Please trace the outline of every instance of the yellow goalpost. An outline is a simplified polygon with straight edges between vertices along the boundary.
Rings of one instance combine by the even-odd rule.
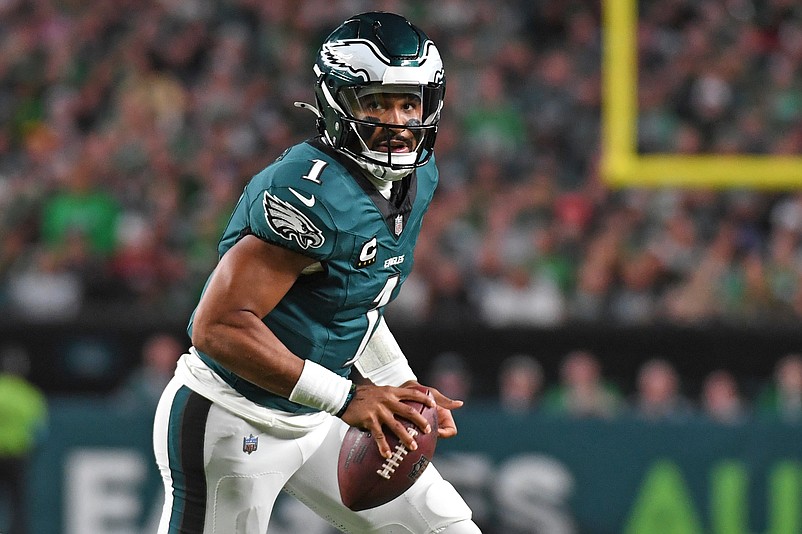
[[[742,155],[705,155],[637,154],[638,85],[637,68],[637,0],[604,0],[602,4],[603,14],[602,103],[602,176],[611,187],[694,187],[719,189],[730,188],[744,188],[768,190],[799,189],[802,185],[802,156]]]

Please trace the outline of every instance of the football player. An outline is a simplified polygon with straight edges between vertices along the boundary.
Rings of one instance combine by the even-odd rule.
[[[220,261],[209,278],[188,326],[192,344],[160,400],[154,427],[154,450],[165,485],[166,497],[159,533],[265,533],[278,492],[287,491],[345,533],[474,534],[479,532],[463,499],[431,464],[406,493],[382,506],[355,513],[340,501],[337,479],[338,452],[348,425],[370,431],[383,457],[392,456],[382,425],[413,450],[416,439],[394,416],[406,418],[431,433],[424,417],[401,401],[436,402],[441,439],[457,434],[451,411],[463,404],[432,389],[434,401],[414,387],[418,380],[383,319],[383,308],[394,299],[412,268],[414,247],[438,178],[432,151],[444,98],[445,78],[439,51],[421,30],[397,14],[374,12],[353,16],[334,31],[321,46],[315,63],[315,105],[296,103],[316,113],[319,136],[292,147],[248,182],[219,243]]]

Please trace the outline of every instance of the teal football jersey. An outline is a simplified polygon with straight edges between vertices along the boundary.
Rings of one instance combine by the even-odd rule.
[[[413,266],[413,252],[425,213],[432,199],[438,179],[434,158],[401,181],[395,182],[390,200],[385,199],[363,175],[361,169],[352,161],[315,139],[294,146],[249,181],[236,206],[219,244],[221,258],[242,236],[252,234],[267,242],[287,248],[317,260],[320,267],[302,275],[279,303],[262,321],[297,356],[314,361],[343,376],[347,375],[375,329],[386,305],[394,299]],[[303,412],[312,410],[264,390],[230,372],[207,354],[200,357],[228,383],[246,397],[258,404],[291,412]]]

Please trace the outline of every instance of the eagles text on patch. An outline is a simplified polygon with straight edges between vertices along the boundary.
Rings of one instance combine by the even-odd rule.
[[[405,259],[405,255],[398,255],[400,256],[395,256],[387,259],[384,263],[384,268],[385,268],[403,263]]]

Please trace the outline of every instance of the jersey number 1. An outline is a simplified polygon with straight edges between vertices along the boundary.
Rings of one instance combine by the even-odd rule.
[[[368,323],[366,332],[354,357],[345,363],[345,367],[351,365],[358,360],[365,348],[377,325],[380,317],[380,310],[389,303],[393,291],[398,284],[400,278],[400,274],[394,274],[388,278],[385,284],[372,303],[373,307],[366,313]]]
[[[311,181],[318,184],[321,184],[320,176],[325,168],[328,164],[327,162],[319,159],[313,159],[309,160],[314,164],[307,175],[302,176],[303,179]]]

